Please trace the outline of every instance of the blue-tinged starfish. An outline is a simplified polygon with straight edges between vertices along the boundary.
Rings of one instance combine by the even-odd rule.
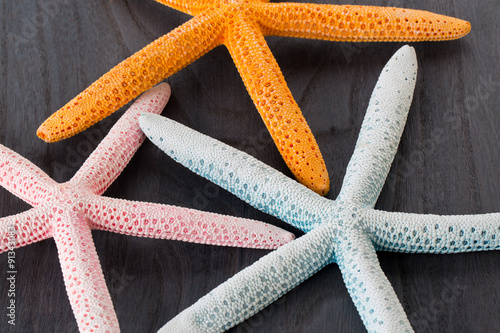
[[[343,185],[337,199],[333,201],[320,196],[250,156],[235,149],[165,118],[153,115],[143,115],[140,119],[141,127],[150,139],[175,160],[231,192],[258,209],[275,216],[306,232],[304,236],[267,255],[231,278],[170,321],[159,332],[217,332],[226,330],[255,314],[328,264],[336,262],[339,266],[348,290],[365,326],[369,332],[413,332],[412,328],[392,287],[382,271],[375,250],[415,253],[452,253],[500,249],[500,214],[446,216],[384,212],[374,208],[396,152],[411,103],[417,70],[416,57],[413,48],[405,46],[394,55],[382,71],[371,98],[353,155],[347,169]]]
[[[104,118],[155,84],[172,75],[217,46],[226,46],[256,107],[285,162],[299,182],[323,195],[329,191],[329,179],[325,164],[315,139],[288,87],[282,73],[263,36],[279,36],[341,41],[371,42],[376,41],[434,41],[460,38],[470,32],[470,24],[465,21],[424,11],[389,7],[311,4],[301,3],[271,3],[267,0],[156,0],[163,4],[193,16],[189,21],[153,42],[116,66],[46,120],[37,131],[38,136],[49,143],[72,136]]]
[[[0,145],[0,185],[35,207],[27,211],[0,219],[0,252],[12,251],[16,248],[49,238],[53,238],[57,247],[67,293],[80,331],[85,332],[119,332],[119,326],[91,235],[91,229],[103,230],[125,234],[152,238],[173,239],[198,243],[271,249],[293,239],[293,235],[274,226],[255,221],[193,210],[174,206],[124,200],[101,196],[123,170],[144,140],[144,136],[139,127],[138,118],[142,112],[161,112],[170,96],[170,87],[166,84],[162,84],[147,92],[136,101],[114,126],[69,182],[58,184],[32,163],[4,146]]]

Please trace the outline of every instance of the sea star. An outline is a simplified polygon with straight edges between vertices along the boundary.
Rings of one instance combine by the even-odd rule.
[[[119,332],[118,323],[91,235],[91,229],[105,230],[124,234],[154,238],[173,239],[198,243],[271,249],[293,239],[293,235],[276,227],[255,221],[203,212],[179,207],[109,198],[101,196],[122,171],[144,140],[144,136],[139,127],[138,118],[142,112],[160,113],[170,96],[170,87],[165,82],[142,95],[118,121],[70,181],[59,185],[31,162],[0,144],[0,184],[14,194],[34,206],[31,210],[0,219],[0,252],[11,251],[16,248],[52,237],[57,247],[67,293],[80,330],[88,332]]]
[[[56,141],[72,136],[104,118],[150,87],[180,70],[212,49],[222,44],[227,47],[250,95],[284,160],[298,181],[324,196],[329,190],[329,178],[323,158],[313,135],[289,89],[278,65],[266,43],[264,36],[280,36],[343,41],[402,41],[447,40],[462,37],[470,31],[470,24],[464,21],[424,11],[372,6],[346,6],[293,3],[268,3],[264,0],[200,0],[194,1],[156,0],[161,3],[194,16],[191,20],[158,39],[116,66],[46,120],[37,131],[38,136],[48,142]]]
[[[416,253],[453,253],[496,249],[500,249],[500,213],[478,215],[446,216],[385,212],[373,209],[377,200],[395,155],[406,120],[413,94],[417,69],[416,55],[412,47],[404,46],[391,59],[382,71],[371,98],[353,155],[349,163],[341,190],[336,200],[330,200],[320,196],[252,157],[244,153],[165,118],[154,115],[143,115],[140,119],[141,128],[151,140],[175,160],[224,188],[258,209],[275,216],[306,232],[304,236],[267,255],[231,278],[174,318],[159,331],[164,332],[217,332],[225,330],[245,320],[277,299],[328,264],[337,262],[348,290],[365,326],[369,332],[409,332],[413,330],[399,301],[377,260],[376,250]]]

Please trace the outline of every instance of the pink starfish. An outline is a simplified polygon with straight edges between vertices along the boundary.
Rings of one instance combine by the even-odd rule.
[[[275,248],[293,239],[293,235],[274,226],[251,220],[225,216],[172,206],[108,198],[101,195],[119,175],[144,140],[144,136],[139,127],[138,118],[142,112],[160,113],[169,98],[171,88],[166,84],[161,84],[138,99],[114,126],[70,181],[61,184],[57,183],[31,162],[0,144],[0,185],[35,207],[22,213],[0,219],[0,252],[11,251],[16,248],[52,237],[56,243],[67,293],[80,331],[85,332],[119,332],[119,326],[91,235],[91,229],[105,230],[129,235],[178,240],[200,243],[270,249]]]

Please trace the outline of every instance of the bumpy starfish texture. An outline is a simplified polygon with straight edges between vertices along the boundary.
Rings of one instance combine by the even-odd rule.
[[[268,3],[264,0],[198,0],[192,1],[156,0],[161,3],[196,17],[153,42],[112,69],[44,122],[37,131],[38,136],[48,142],[60,140],[71,136],[87,128],[115,111],[142,92],[180,70],[215,47],[224,44],[228,49],[252,99],[282,156],[297,180],[320,194],[327,194],[330,185],[326,167],[315,139],[288,87],[278,65],[266,43],[264,36],[281,36],[342,41],[403,41],[448,40],[462,37],[470,31],[470,24],[464,21],[423,11],[385,7],[324,5],[295,3]]]
[[[231,192],[258,209],[275,216],[306,232],[304,236],[267,255],[234,276],[167,323],[159,332],[218,332],[226,330],[255,314],[328,264],[336,262],[339,266],[347,288],[368,332],[413,332],[412,328],[392,287],[382,271],[375,250],[415,253],[451,253],[500,249],[500,213],[463,216],[446,216],[383,212],[374,208],[397,150],[412,99],[417,69],[416,57],[413,48],[406,46],[397,52],[383,69],[370,100],[353,155],[348,166],[341,190],[336,200],[327,200],[252,157],[213,139],[207,137],[163,117],[143,114],[140,119],[141,128],[151,140],[175,160]],[[182,141],[175,141],[175,137],[183,137]]]
[[[118,323],[91,235],[91,228],[131,235],[155,238],[174,239],[191,242],[221,245],[271,249],[293,239],[293,235],[273,226],[255,221],[208,213],[173,206],[108,198],[101,196],[121,172],[144,140],[144,136],[139,127],[138,118],[142,112],[160,113],[171,94],[168,84],[161,84],[145,94],[123,115],[71,180],[59,185],[31,162],[0,144],[0,184],[14,194],[34,206],[31,210],[0,219],[0,252],[9,250],[52,237],[57,247],[67,293],[80,330],[84,332],[119,332]]]

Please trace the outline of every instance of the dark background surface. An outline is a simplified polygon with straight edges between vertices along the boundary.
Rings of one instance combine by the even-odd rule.
[[[357,0],[346,3],[396,6],[428,10],[465,19],[472,23],[472,32],[460,41],[415,44],[419,62],[419,72],[413,105],[391,174],[393,181],[385,185],[376,208],[391,211],[443,214],[474,214],[500,211],[500,118],[498,108],[500,101],[500,7],[497,0],[411,1]],[[79,135],[55,144],[43,143],[34,133],[46,118],[116,64],[158,37],[186,21],[188,16],[150,0],[100,0],[78,1],[56,0],[18,0],[0,2],[0,142],[29,159],[59,182],[69,180],[123,111],[117,113]],[[92,232],[122,332],[154,332],[175,315],[237,272],[268,252],[259,250],[238,249],[132,237],[104,232]],[[283,38],[268,38],[269,44],[321,148],[332,182],[329,198],[336,197],[356,140],[372,89],[384,64],[402,44],[394,43],[353,44]],[[482,252],[456,255],[434,255],[379,253],[381,264],[417,332],[500,332],[500,252]],[[226,49],[221,46],[166,80],[172,87],[173,94],[163,114],[202,132],[248,152],[277,169],[289,175],[244,87]],[[262,220],[285,228],[300,236],[298,231],[256,210],[172,161],[149,142],[145,142],[122,174],[106,192],[106,196],[171,204]],[[0,332],[74,332],[78,329],[66,295],[54,241],[50,239],[16,250],[16,326],[7,325],[7,280],[0,278]],[[331,264],[257,315],[235,328],[230,332],[364,332],[364,327],[343,283],[338,267]],[[0,188],[0,217],[26,211],[30,206]],[[7,255],[1,254],[0,271],[7,271]]]

